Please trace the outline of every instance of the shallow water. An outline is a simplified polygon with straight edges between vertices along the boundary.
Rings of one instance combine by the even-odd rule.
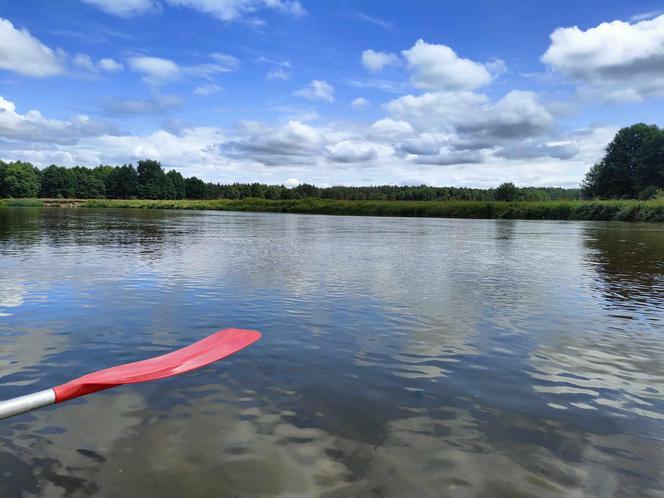
[[[264,332],[261,342],[213,366],[176,378],[112,390],[0,422],[0,496],[327,496],[418,496],[664,496],[664,226],[621,223],[370,218],[210,212],[0,208],[0,399],[44,389],[95,369],[148,357],[182,346],[224,327],[256,328]]]

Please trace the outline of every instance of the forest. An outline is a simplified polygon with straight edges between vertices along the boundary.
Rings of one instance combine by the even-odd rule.
[[[138,161],[137,168],[130,164],[119,166],[104,165],[93,168],[78,166],[70,168],[52,165],[41,170],[28,163],[19,161],[7,163],[0,161],[0,198],[63,198],[98,199],[202,200],[254,198],[272,200],[315,198],[339,200],[384,200],[429,201],[464,200],[473,201],[502,200],[530,200],[534,201],[579,199],[580,189],[517,187],[510,183],[505,183],[496,189],[465,188],[461,187],[399,186],[388,185],[359,187],[347,186],[336,186],[320,188],[309,184],[303,184],[290,188],[280,185],[269,185],[258,183],[243,183],[223,184],[207,182],[195,177],[186,178],[176,170],[165,171],[158,161],[147,159]]]

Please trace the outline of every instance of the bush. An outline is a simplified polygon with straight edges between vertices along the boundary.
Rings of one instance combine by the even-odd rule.
[[[650,185],[640,191],[637,197],[640,200],[647,200],[654,199],[656,198],[658,194],[658,190],[656,186],[652,185]]]
[[[519,190],[513,183],[509,182],[505,182],[500,185],[496,190],[494,196],[496,201],[507,201],[509,202],[516,201],[519,195]]]

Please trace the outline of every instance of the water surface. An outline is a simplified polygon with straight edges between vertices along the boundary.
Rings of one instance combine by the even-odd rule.
[[[187,344],[225,326],[261,329],[264,339],[248,349],[211,367],[176,378],[112,390],[0,422],[0,496],[152,496],[167,497],[240,496],[410,497],[447,496],[664,496],[664,226],[621,223],[370,218],[210,212],[0,208],[0,399],[43,389],[98,368],[153,356]]]

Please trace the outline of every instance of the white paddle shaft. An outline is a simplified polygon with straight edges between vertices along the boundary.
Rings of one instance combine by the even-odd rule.
[[[52,389],[45,390],[30,394],[3,401],[0,401],[0,419],[4,419],[16,415],[55,403],[56,398],[55,391]]]

